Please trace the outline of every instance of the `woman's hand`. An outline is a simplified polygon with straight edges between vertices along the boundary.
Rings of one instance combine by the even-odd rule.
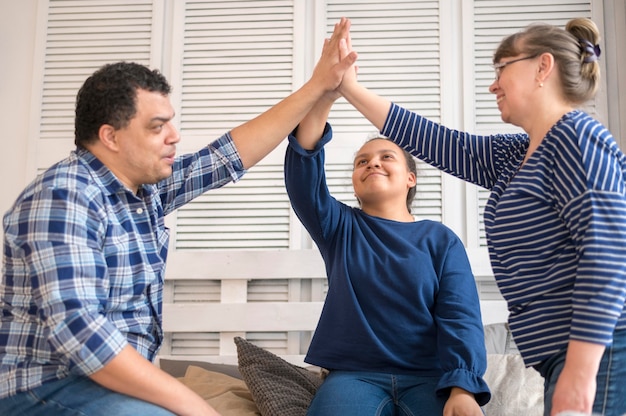
[[[343,75],[342,81],[338,88],[339,94],[343,94],[343,91],[357,84],[358,66],[354,62],[351,67],[347,69]],[[352,49],[351,37],[349,31],[345,39],[345,43],[340,43],[339,48],[340,60],[343,60],[350,56],[351,53],[355,53]]]
[[[587,414],[591,414],[596,391],[596,379],[597,373],[602,356],[605,350],[604,345],[572,340],[569,343],[564,366],[558,378],[552,398],[552,403],[551,416],[554,416],[563,411],[575,411]]]

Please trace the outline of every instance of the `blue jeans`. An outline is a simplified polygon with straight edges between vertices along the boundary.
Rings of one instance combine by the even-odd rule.
[[[397,416],[426,416],[441,415],[447,398],[438,397],[435,392],[437,383],[440,377],[423,377],[408,375],[397,375],[369,372],[331,371],[315,395],[308,410],[307,416]]]
[[[626,414],[626,329],[614,333],[612,345],[606,349],[601,361],[596,381],[597,389],[592,413],[605,416],[621,416]],[[563,351],[536,367],[545,379],[544,396],[544,416],[549,416],[552,406],[552,399],[557,380],[564,366],[566,351]]]
[[[22,392],[6,398],[0,399],[0,415],[13,416],[87,416],[138,416],[142,415],[159,416],[174,416],[172,413],[156,405],[115,392],[99,385],[86,377],[70,376],[60,380],[48,382],[27,392]]]

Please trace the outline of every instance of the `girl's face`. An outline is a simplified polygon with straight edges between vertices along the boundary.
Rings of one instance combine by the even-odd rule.
[[[355,194],[364,208],[367,204],[397,200],[400,207],[406,207],[406,199],[408,190],[416,184],[416,177],[414,173],[409,171],[403,150],[392,142],[384,139],[374,139],[366,143],[358,152],[354,160],[352,179]]]

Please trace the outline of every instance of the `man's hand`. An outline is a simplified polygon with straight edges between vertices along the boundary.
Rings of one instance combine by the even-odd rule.
[[[160,406],[182,416],[219,416],[218,412],[214,409],[201,397],[175,378],[161,370],[143,357],[132,346],[127,345],[121,352],[100,370],[90,376],[93,381],[111,390],[131,396]]]

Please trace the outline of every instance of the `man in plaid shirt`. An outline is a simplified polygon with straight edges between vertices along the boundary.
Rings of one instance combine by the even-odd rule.
[[[174,112],[169,98],[170,86],[161,74],[138,64],[122,62],[103,66],[85,81],[77,96],[75,127],[76,150],[42,174],[27,186],[4,218],[5,241],[0,300],[3,309],[0,327],[0,414],[90,414],[141,415],[201,414],[218,415],[202,398],[152,364],[162,341],[161,317],[162,289],[169,236],[163,217],[208,190],[235,181],[286,137],[322,95],[337,88],[345,71],[355,61],[355,53],[340,62],[338,48],[345,45],[349,23],[338,23],[309,81],[297,91],[255,119],[237,127],[196,153],[175,157],[175,148],[180,138],[172,122]]]

